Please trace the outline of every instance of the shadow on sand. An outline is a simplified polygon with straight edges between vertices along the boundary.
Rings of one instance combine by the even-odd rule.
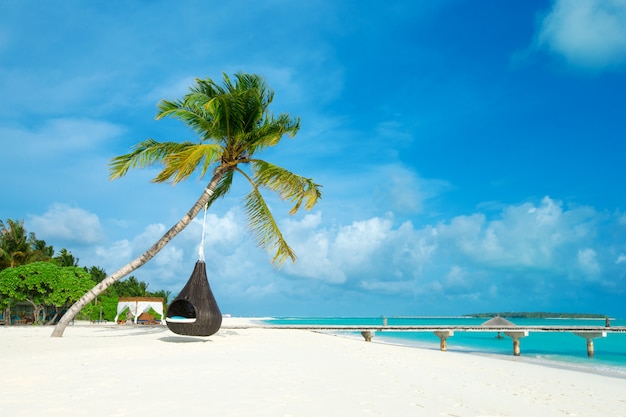
[[[158,339],[158,340],[169,343],[196,343],[200,342],[204,343],[207,342],[211,342],[211,340],[209,339],[203,339],[198,337],[184,336],[165,336],[167,337],[162,337]]]

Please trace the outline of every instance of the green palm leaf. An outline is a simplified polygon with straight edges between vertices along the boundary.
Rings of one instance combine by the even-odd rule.
[[[208,209],[212,205],[214,201],[225,196],[229,192],[233,182],[234,175],[234,171],[230,170],[225,173],[221,178],[209,199],[206,206]]]
[[[255,188],[245,197],[245,206],[250,228],[254,235],[259,247],[269,251],[274,251],[274,255],[272,261],[276,266],[281,266],[287,259],[296,260],[296,255],[286,242],[265,201],[257,188]]]
[[[164,182],[170,180],[175,184],[186,179],[201,165],[200,178],[204,177],[209,168],[221,155],[221,147],[216,144],[190,144],[177,152],[172,153],[166,156],[163,160],[165,167],[155,178],[155,182]]]
[[[306,210],[310,210],[314,206],[321,197],[320,185],[314,183],[312,179],[306,178],[295,174],[285,169],[262,160],[251,161],[254,173],[254,183],[258,186],[263,186],[279,194],[283,200],[287,200],[294,204],[289,214],[295,214],[304,202]]]
[[[209,138],[212,133],[212,121],[210,117],[201,106],[196,106],[186,100],[178,101],[169,101],[163,100],[158,105],[159,112],[155,118],[159,120],[166,117],[175,117],[182,121],[195,131],[194,132],[204,138],[208,132],[209,134]]]
[[[193,144],[189,142],[178,143],[176,142],[158,142],[152,139],[148,139],[134,146],[130,153],[113,158],[109,164],[110,174],[110,179],[115,179],[124,176],[132,168],[144,168],[161,162],[169,155],[177,152]]]

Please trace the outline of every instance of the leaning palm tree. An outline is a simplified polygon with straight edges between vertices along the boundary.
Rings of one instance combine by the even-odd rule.
[[[210,79],[196,80],[189,93],[178,101],[160,101],[156,118],[173,117],[182,121],[194,130],[198,137],[197,142],[160,142],[150,139],[138,144],[127,154],[114,158],[110,164],[111,179],[122,177],[132,168],[159,165],[163,168],[152,181],[178,183],[198,171],[202,178],[210,171],[212,176],[199,198],[187,213],[152,246],[147,251],[100,282],[70,308],[55,327],[52,337],[61,337],[66,327],[84,306],[114,283],[150,260],[175,236],[186,227],[199,212],[229,191],[236,173],[241,175],[251,185],[251,190],[244,200],[250,227],[260,247],[273,252],[272,263],[278,267],[289,259],[295,262],[295,254],[286,242],[261,193],[263,189],[273,191],[293,204],[289,214],[295,214],[303,204],[307,210],[312,208],[321,197],[320,186],[311,179],[300,176],[255,157],[265,149],[277,145],[285,135],[292,137],[299,131],[300,121],[285,114],[275,116],[267,110],[273,99],[273,93],[260,76],[238,73],[233,82],[225,73],[222,86]]]

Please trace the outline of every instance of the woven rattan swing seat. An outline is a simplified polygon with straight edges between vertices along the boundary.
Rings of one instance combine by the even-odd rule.
[[[206,272],[206,264],[202,261],[197,261],[193,271],[188,281],[179,294],[169,306],[167,310],[166,319],[166,323],[169,329],[173,332],[181,335],[202,336],[210,336],[216,333],[220,328],[222,321],[222,315],[209,285]]]

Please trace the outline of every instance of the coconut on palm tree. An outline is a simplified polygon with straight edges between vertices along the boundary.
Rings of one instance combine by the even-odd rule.
[[[157,119],[172,117],[179,119],[194,130],[198,137],[198,142],[160,142],[150,139],[137,144],[130,153],[116,157],[110,163],[111,180],[122,177],[132,168],[161,165],[162,169],[152,181],[178,183],[198,171],[202,177],[211,172],[212,176],[199,198],[187,213],[154,244],[146,252],[100,282],[71,307],[55,327],[52,336],[59,337],[82,308],[115,282],[146,263],[153,257],[174,237],[187,226],[198,213],[230,190],[235,174],[240,174],[251,185],[251,191],[245,198],[245,210],[249,220],[249,225],[260,247],[273,252],[272,263],[279,266],[289,259],[295,262],[295,254],[286,242],[260,191],[268,190],[278,193],[282,199],[293,203],[290,214],[296,213],[303,204],[307,210],[312,208],[321,197],[320,186],[311,179],[298,175],[256,157],[265,149],[277,145],[284,136],[294,137],[300,126],[299,119],[285,114],[273,115],[267,110],[273,99],[273,93],[259,75],[237,73],[233,82],[225,73],[222,86],[208,78],[196,80],[189,93],[177,101],[161,101],[158,105]]]

